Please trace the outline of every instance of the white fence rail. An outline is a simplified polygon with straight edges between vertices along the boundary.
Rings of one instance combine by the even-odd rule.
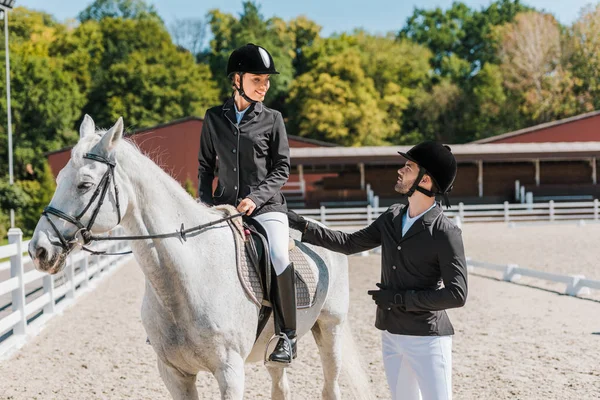
[[[450,217],[458,216],[462,222],[502,222],[527,221],[591,220],[600,221],[600,201],[596,198],[594,201],[584,202],[555,202],[524,204],[514,204],[506,202],[502,204],[476,205],[465,205],[461,203],[443,211]],[[295,210],[298,214],[315,219],[331,227],[340,226],[364,226],[369,224],[388,208],[382,207],[374,207],[368,206],[357,208],[332,208],[322,207],[318,209],[301,209]]]
[[[0,247],[0,259],[10,257],[10,261],[0,263],[0,359],[6,357],[14,350],[20,347],[28,337],[37,334],[51,317],[73,303],[79,294],[92,288],[104,276],[118,264],[126,260],[128,256],[91,256],[83,252],[69,256],[64,272],[53,276],[34,270],[30,257],[25,255],[29,242],[22,242],[22,233],[20,229],[9,229],[9,244]],[[108,243],[96,246],[98,250],[105,250],[109,252],[123,252],[129,250],[128,242],[106,242]]]
[[[523,276],[540,279],[548,281],[566,284],[565,294],[572,296],[577,296],[581,294],[588,294],[588,289],[593,289],[600,290],[600,281],[596,280],[587,279],[582,275],[563,275],[520,267],[515,264],[495,264],[467,259],[467,267],[470,273],[476,268],[479,268],[496,271],[502,273],[502,280],[510,282],[515,282]]]

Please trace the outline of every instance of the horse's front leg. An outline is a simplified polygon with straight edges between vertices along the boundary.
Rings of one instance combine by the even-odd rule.
[[[213,373],[218,382],[222,400],[239,400],[243,399],[245,378],[244,363],[244,359],[238,354],[230,351],[225,358],[221,360],[221,361]]]
[[[197,390],[195,385],[196,381],[196,375],[185,374],[161,361],[158,357],[158,367],[160,375],[168,390],[174,400],[197,400],[199,399]]]

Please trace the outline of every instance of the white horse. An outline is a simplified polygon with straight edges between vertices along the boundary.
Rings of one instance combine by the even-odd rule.
[[[237,274],[234,235],[225,221],[205,231],[188,235],[186,243],[179,238],[131,240],[133,253],[145,276],[146,284],[141,313],[144,327],[157,356],[159,372],[172,397],[176,399],[199,399],[195,382],[199,371],[210,371],[218,381],[222,399],[242,399],[244,391],[244,362],[262,362],[266,344],[273,332],[272,321],[267,325],[259,339],[255,341],[258,322],[258,309],[244,291]],[[66,256],[73,247],[73,238],[85,235],[84,225],[95,235],[109,231],[120,222],[128,235],[145,235],[175,231],[183,222],[187,228],[221,219],[221,213],[196,202],[178,183],[123,138],[123,122],[121,118],[108,132],[97,131],[92,118],[86,115],[80,127],[81,139],[72,151],[71,159],[58,176],[58,185],[47,214],[39,220],[28,249],[38,270],[54,274],[62,270]],[[343,363],[350,375],[348,381],[357,398],[369,398],[368,382],[360,367],[349,329],[345,329],[349,302],[349,284],[346,257],[317,247],[311,247],[327,264],[329,279],[320,280],[314,307],[298,311],[298,331],[299,337],[311,330],[319,348],[324,376],[323,399],[341,399],[339,378]],[[285,368],[266,366],[272,379],[272,399],[291,399]]]

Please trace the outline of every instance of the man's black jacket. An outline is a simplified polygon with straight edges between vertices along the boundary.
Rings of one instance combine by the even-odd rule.
[[[257,208],[253,215],[274,211],[287,212],[285,199],[280,190],[287,181],[290,173],[290,156],[288,141],[281,113],[257,103],[250,105],[238,127],[233,100],[229,99],[224,105],[211,108],[206,113],[202,128],[199,158],[199,196],[202,202],[210,205],[217,204],[226,204],[237,205],[243,198],[250,198],[256,204]],[[211,186],[216,172],[218,179],[218,185],[213,195]]]
[[[406,291],[405,300],[405,307],[377,308],[376,327],[395,334],[423,336],[440,335],[451,335],[455,332],[444,309],[464,306],[467,296],[467,271],[461,231],[443,213],[439,203],[412,225],[403,238],[402,233],[402,219],[408,208],[400,203],[391,207],[366,228],[351,234],[330,230],[310,221],[302,237],[303,241],[346,254],[351,254],[382,246],[382,260],[381,281],[384,286],[397,291]]]

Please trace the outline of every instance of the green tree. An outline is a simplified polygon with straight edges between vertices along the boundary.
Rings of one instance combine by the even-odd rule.
[[[78,15],[78,19],[82,22],[93,20],[99,21],[105,18],[138,19],[149,18],[161,21],[154,6],[148,4],[143,0],[96,0],[87,7]]]
[[[486,63],[480,72],[474,78],[472,94],[473,98],[473,103],[479,106],[468,115],[472,127],[473,139],[480,139],[505,132],[516,126],[520,126],[518,110],[512,108],[507,106],[509,99],[504,89],[502,72],[500,67],[492,63]]]
[[[203,115],[206,109],[218,102],[218,91],[207,65],[195,63],[194,57],[190,52],[175,45],[163,24],[153,19],[124,19],[105,17],[100,22],[90,21],[82,24],[78,29],[99,34],[92,42],[87,35],[87,48],[93,48],[97,51],[87,58],[90,62],[89,69],[91,83],[87,98],[87,103],[80,114],[88,113],[93,116],[99,126],[111,126],[118,117],[123,116],[128,126],[139,128],[157,124],[191,115]]]
[[[459,142],[464,142],[498,133],[523,127],[526,119],[521,117],[521,101],[519,96],[504,86],[505,77],[496,66],[500,64],[501,35],[497,33],[500,26],[512,23],[517,14],[531,9],[517,0],[498,0],[477,12],[460,2],[454,2],[451,8],[445,11],[439,8],[431,10],[417,9],[397,36],[427,46],[432,52],[433,72],[428,83],[424,84],[405,113],[402,132],[419,132],[427,137],[436,137]],[[439,101],[445,106],[437,110],[430,110],[429,101]],[[440,89],[449,90],[445,94]]]
[[[16,32],[11,43],[11,89],[13,144],[15,151],[15,174],[17,178],[30,178],[26,170],[28,164],[33,164],[34,168],[39,167],[41,161],[40,154],[63,147],[73,142],[76,136],[72,127],[79,116],[85,100],[84,95],[78,90],[76,78],[65,67],[65,61],[60,57],[56,57],[51,53],[52,43],[62,32],[61,27],[45,14],[18,8],[9,14]],[[7,159],[6,134],[6,101],[3,96],[0,100],[0,158]],[[4,49],[2,45],[0,59],[0,68],[4,69]],[[5,176],[8,168],[3,163],[0,167],[0,176]],[[4,87],[6,82],[4,74],[0,74],[0,84]]]
[[[8,181],[0,181],[0,208],[4,210],[11,210],[9,209],[18,210],[22,209],[27,206],[27,205],[30,200],[29,196],[23,190],[20,186],[16,184],[10,185]]]
[[[577,95],[584,105],[584,110],[591,110],[600,108],[600,4],[593,6],[588,6],[582,9],[580,18],[576,21],[568,32],[565,42],[565,50],[566,56],[571,66],[571,70],[574,77],[575,89]]]
[[[433,64],[436,69],[443,72],[443,59],[454,55],[469,62],[471,66],[469,73],[478,71],[487,62],[499,63],[497,56],[497,45],[492,34],[492,27],[512,22],[518,13],[531,10],[531,8],[522,4],[519,0],[496,0],[487,7],[479,11],[474,11],[462,2],[455,1],[449,9],[443,10],[439,7],[431,10],[416,8],[404,27],[397,36],[427,46],[433,53]]]
[[[533,12],[528,12],[517,15],[514,22],[496,28],[496,33],[500,39],[500,56],[505,86],[510,90],[520,94],[520,109],[526,118],[533,123],[540,123],[572,115],[577,112],[579,106],[574,90],[574,82],[571,74],[563,64],[564,59],[561,42],[561,28],[552,15]]]
[[[282,105],[294,75],[293,63],[294,59],[294,48],[293,35],[288,33],[284,22],[278,18],[265,19],[261,13],[258,5],[253,2],[243,2],[243,10],[239,19],[229,14],[222,13],[218,10],[210,10],[209,15],[209,22],[213,36],[211,43],[211,52],[208,58],[212,73],[219,86],[221,99],[227,98],[232,92],[231,82],[226,77],[227,60],[233,50],[248,43],[253,43],[267,49],[273,57],[274,63],[280,74],[274,77],[271,82],[271,87],[265,103],[277,109],[282,109]]]
[[[29,200],[25,206],[17,214],[17,225],[23,229],[26,235],[31,235],[35,228],[43,210],[50,202],[52,198],[56,188],[54,177],[48,164],[44,163],[37,180],[22,180],[17,182],[17,186],[28,196]]]
[[[496,64],[501,64],[498,55],[498,50],[499,44],[493,34],[493,28],[514,21],[516,15],[520,13],[534,10],[534,9],[521,3],[519,0],[498,0],[491,3],[487,8],[473,12],[471,18],[467,19],[464,24],[465,35],[458,56],[470,62],[472,67],[473,71],[477,71],[484,67],[486,63],[490,62]]]
[[[466,35],[464,28],[465,22],[472,18],[473,12],[470,8],[463,3],[459,2],[454,2],[451,8],[445,11],[438,7],[432,10],[415,8],[412,16],[408,18],[405,26],[399,33],[398,37],[402,39],[408,39],[417,43],[425,45],[430,48],[433,54],[432,62],[435,68],[441,68],[441,64],[443,57],[453,54],[459,53]]]
[[[10,228],[10,219],[9,215],[11,209],[14,210],[17,217],[21,211],[27,207],[31,200],[28,194],[24,192],[20,186],[16,184],[10,185],[8,179],[4,180],[0,180],[0,240],[5,239],[9,228]]]
[[[308,71],[307,62],[305,58],[305,53],[320,37],[321,26],[310,20],[304,16],[299,16],[299,17],[292,19],[285,28],[280,30],[279,36],[283,38],[286,34],[290,35],[290,40],[293,44],[294,54],[293,60],[294,76],[298,76]]]
[[[325,58],[315,67],[295,80],[290,90],[290,117],[288,125],[291,131],[297,134],[350,146],[386,144],[388,139],[399,129],[398,123],[386,124],[387,112],[379,106],[381,98],[375,87],[373,80],[366,76],[360,64],[360,52],[356,49],[350,48],[341,53]]]

